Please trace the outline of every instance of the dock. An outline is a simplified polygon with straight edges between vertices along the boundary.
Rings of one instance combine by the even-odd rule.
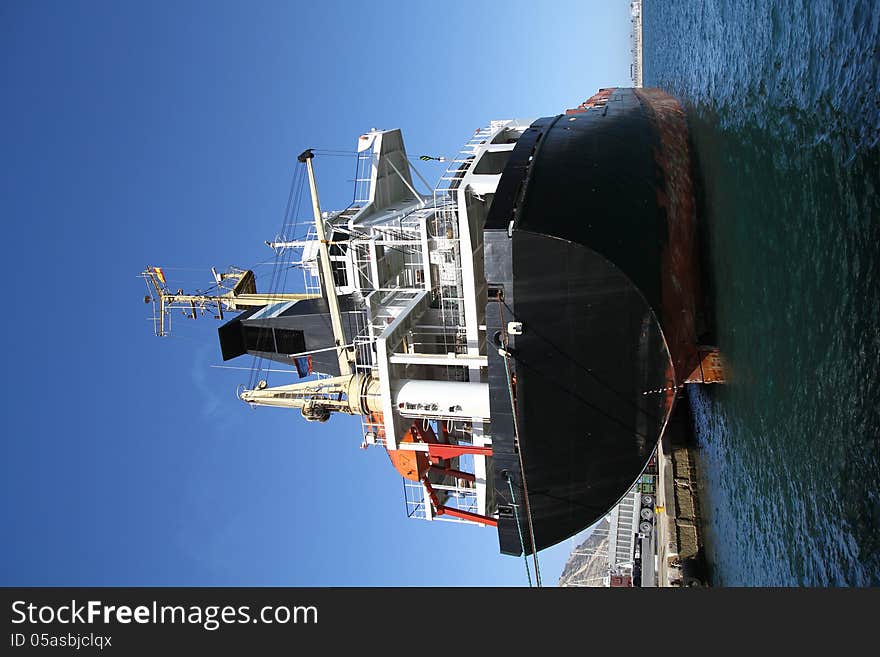
[[[657,585],[662,587],[677,586],[707,586],[710,580],[705,559],[703,521],[699,491],[700,483],[692,421],[686,399],[679,399],[676,410],[661,441],[657,457],[658,474],[657,501],[655,521],[657,568]]]

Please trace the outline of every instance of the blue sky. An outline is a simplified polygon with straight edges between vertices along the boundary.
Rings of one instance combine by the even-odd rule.
[[[271,257],[262,241],[276,236],[297,154],[307,147],[352,150],[361,131],[402,127],[409,154],[453,155],[475,129],[492,119],[551,115],[578,104],[602,86],[629,85],[629,5],[628,1],[554,2],[552,9],[533,2],[293,2],[211,3],[24,2],[0,4],[3,256],[6,282],[2,579],[4,585],[526,585],[523,560],[499,555],[495,530],[407,520],[400,481],[381,449],[359,450],[359,423],[340,417],[323,426],[305,425],[294,411],[249,408],[235,400],[235,387],[248,373],[210,368],[220,362],[214,320],[177,321],[175,338],[154,338],[138,273],[148,264],[165,266],[171,286],[192,289],[210,284],[210,266],[252,266]],[[315,159],[323,209],[342,209],[352,197],[353,162],[345,158]],[[539,553],[545,583],[556,582],[571,542]],[[420,170],[432,182],[441,172],[426,165]]]

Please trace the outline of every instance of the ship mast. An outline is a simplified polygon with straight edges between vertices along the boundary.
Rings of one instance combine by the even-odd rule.
[[[324,280],[324,287],[328,303],[333,334],[336,345],[339,349],[337,353],[341,375],[349,375],[352,371],[351,362],[353,354],[347,347],[341,320],[341,315],[332,272],[328,243],[323,220],[321,214],[318,193],[312,163],[314,155],[310,148],[298,156],[298,161],[306,164],[309,181],[313,212],[318,238],[322,276]]]
[[[269,304],[317,298],[321,295],[299,293],[269,294],[256,293],[255,279],[252,271],[235,268],[221,274],[212,269],[218,287],[227,291],[217,294],[186,294],[181,290],[173,292],[168,289],[163,270],[157,267],[148,266],[141,275],[153,289],[156,294],[145,297],[145,303],[158,302],[158,308],[154,318],[156,335],[163,337],[169,335],[171,327],[171,310],[181,309],[185,316],[195,320],[200,314],[211,312],[216,319],[223,320],[225,311],[236,312],[253,307],[265,306]],[[225,286],[228,280],[235,281],[231,288]]]

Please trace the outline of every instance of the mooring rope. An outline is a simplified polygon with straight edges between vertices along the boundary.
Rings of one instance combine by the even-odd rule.
[[[532,583],[527,553],[525,547],[523,534],[518,512],[517,513],[515,508],[515,513],[516,523],[520,541],[529,587],[531,587]],[[505,471],[506,478],[510,492],[512,506],[516,507],[516,501],[510,474]]]
[[[537,550],[530,507],[525,471],[519,437],[519,431],[515,397],[513,388],[509,362],[510,354],[506,332],[504,326],[503,308],[499,302],[499,311],[501,332],[503,348],[498,351],[504,360],[508,392],[510,401],[514,428],[514,435],[519,462],[524,505],[529,530],[532,553],[536,574],[537,587],[541,586],[540,572],[537,555]],[[517,522],[519,525],[519,519],[517,514]],[[524,556],[525,551],[523,547]]]

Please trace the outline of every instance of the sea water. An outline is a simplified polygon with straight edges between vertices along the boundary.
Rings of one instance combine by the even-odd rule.
[[[717,585],[880,585],[880,241],[880,3],[875,0],[677,0],[643,0],[644,83],[670,91],[686,106],[701,186],[701,228],[716,323],[715,339],[729,363],[729,384],[688,388],[688,398],[695,417],[704,484],[707,554]]]

